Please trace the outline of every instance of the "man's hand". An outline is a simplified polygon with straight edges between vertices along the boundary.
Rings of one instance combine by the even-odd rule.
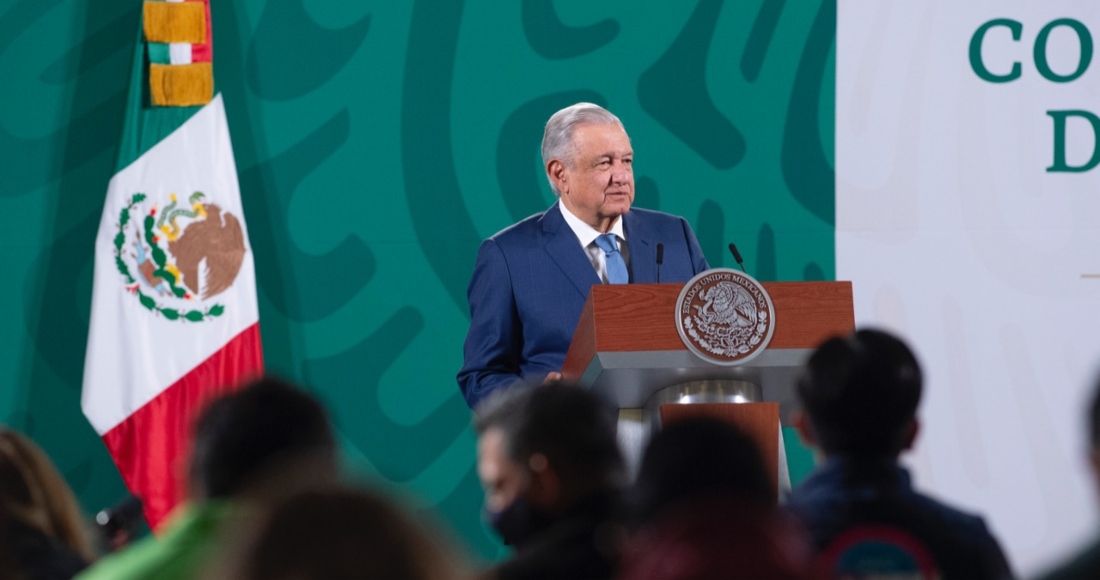
[[[546,376],[542,384],[547,384],[556,381],[562,381],[562,374],[559,372],[549,372]]]

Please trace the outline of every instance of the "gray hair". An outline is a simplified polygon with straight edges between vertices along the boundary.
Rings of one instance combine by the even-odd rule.
[[[541,148],[542,159],[544,168],[551,159],[561,159],[568,167],[573,167],[574,157],[572,138],[575,130],[578,126],[586,124],[614,124],[625,130],[619,118],[607,110],[595,104],[583,102],[569,106],[554,113],[548,121],[545,127]],[[555,196],[560,196],[560,192],[548,174],[547,176],[550,186]]]

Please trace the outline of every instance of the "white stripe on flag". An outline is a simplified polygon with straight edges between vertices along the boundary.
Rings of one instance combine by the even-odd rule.
[[[170,55],[170,63],[173,65],[190,64],[192,61],[192,48],[194,46],[190,43],[169,43]]]
[[[111,179],[95,248],[96,256],[92,308],[82,396],[83,411],[101,436],[213,355],[244,330],[258,322],[255,275],[223,102],[220,94],[176,130]],[[120,214],[135,193],[145,193],[151,203],[159,201],[158,213],[167,206],[170,193],[185,201],[192,192],[204,192],[207,201],[238,218],[244,238],[245,256],[232,287],[210,300],[197,302],[195,308],[223,304],[224,314],[198,322],[171,320],[146,308],[129,292],[116,264],[113,240],[120,228]],[[125,252],[137,251],[137,242],[127,240]],[[141,290],[155,296],[155,291],[141,285]],[[132,220],[143,220],[146,214],[132,216]],[[131,272],[142,285],[139,271]]]

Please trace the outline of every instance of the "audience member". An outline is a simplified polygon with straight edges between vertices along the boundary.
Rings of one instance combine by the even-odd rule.
[[[4,578],[53,579],[67,579],[85,568],[94,557],[86,523],[73,493],[47,457],[33,442],[12,430],[0,428],[0,571]]]
[[[1086,578],[1100,578],[1100,539],[1095,539],[1084,550],[1060,566],[1048,572],[1042,577],[1046,580],[1074,580]],[[1089,408],[1088,425],[1089,447],[1088,459],[1094,478],[1094,482],[1100,489],[1100,379],[1098,379],[1092,395],[1091,403]]]
[[[615,437],[616,413],[590,392],[558,382],[539,387],[507,389],[491,398],[478,408],[477,429],[479,434],[477,468],[485,493],[485,509],[496,531],[517,550],[513,558],[490,571],[491,578],[611,578],[617,565],[617,527],[613,520],[623,475],[623,463]]]
[[[314,580],[352,578],[407,579],[429,580],[467,577],[467,570],[449,546],[449,541],[436,532],[441,527],[425,528],[388,500],[369,492],[341,487],[303,491],[278,502],[255,522],[244,523],[243,539],[212,572],[210,579],[259,580]]]
[[[980,517],[966,514],[914,491],[907,471],[898,465],[898,455],[912,446],[918,431],[916,411],[922,392],[922,374],[914,355],[902,341],[882,331],[860,330],[846,337],[827,340],[812,355],[796,388],[801,410],[793,420],[805,442],[823,453],[825,460],[789,497],[789,506],[808,528],[818,551],[816,572],[827,577],[898,575],[972,579],[1009,577],[1011,572],[999,545]]]
[[[694,418],[677,421],[656,434],[647,447],[637,480],[630,496],[632,510],[641,526],[626,553],[620,577],[641,580],[676,580],[714,578],[798,578],[803,576],[810,557],[802,530],[788,517],[774,510],[772,485],[758,450],[749,438],[725,422],[708,418]]]
[[[293,487],[285,478],[276,482],[264,481],[272,474],[281,474],[284,465],[306,462],[311,467],[298,473],[320,481],[333,481],[336,475],[335,445],[327,415],[314,398],[275,378],[263,378],[210,404],[196,423],[189,473],[190,502],[175,513],[160,538],[148,538],[102,560],[83,574],[80,578],[120,580],[142,578],[170,579],[195,577],[217,546],[224,524],[240,511],[253,490],[266,486]]]

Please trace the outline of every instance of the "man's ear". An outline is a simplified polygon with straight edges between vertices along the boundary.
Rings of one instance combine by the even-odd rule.
[[[528,489],[528,498],[534,503],[544,508],[553,509],[561,500],[562,491],[560,478],[549,462],[546,456],[540,453],[535,453],[528,461],[528,466],[531,476],[531,480]]]
[[[903,442],[902,450],[905,451],[912,449],[918,436],[920,429],[920,423],[918,419],[914,417],[915,418],[911,419],[904,437]]]
[[[551,159],[546,166],[546,170],[547,174],[556,186],[559,191],[563,193],[567,193],[567,186],[568,178],[566,168],[563,162],[558,159]]]
[[[805,412],[799,409],[792,412],[791,417],[791,421],[803,443],[808,446],[817,447],[817,441],[809,421],[808,417]]]

